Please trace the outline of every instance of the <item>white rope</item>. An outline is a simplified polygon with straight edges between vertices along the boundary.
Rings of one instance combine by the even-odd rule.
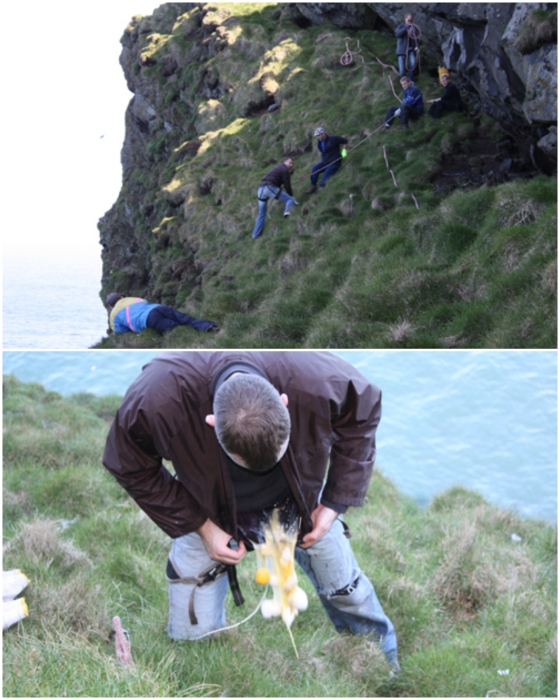
[[[192,639],[191,641],[195,641],[199,640],[216,633],[229,630],[238,627],[246,622],[257,613],[260,608],[268,590],[268,586],[267,586],[260,601],[257,606],[255,610],[247,617],[243,620],[235,624],[211,631],[200,636]]]

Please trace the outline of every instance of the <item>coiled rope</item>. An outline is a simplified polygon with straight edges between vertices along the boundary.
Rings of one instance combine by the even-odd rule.
[[[417,52],[417,59],[418,71],[420,74],[420,62],[419,41],[422,34],[420,28],[414,24],[410,24],[411,31],[407,31],[407,42],[405,58],[405,67],[407,71],[409,68],[408,61],[409,51],[410,39],[414,39],[416,42]]]
[[[357,57],[361,58],[363,65],[365,62],[362,55],[358,55],[361,53],[360,42],[361,41],[357,40],[357,51],[351,51],[347,43],[351,41],[350,37],[345,37],[346,51],[342,55],[340,59],[340,64],[344,66],[348,66],[355,62],[355,58]]]

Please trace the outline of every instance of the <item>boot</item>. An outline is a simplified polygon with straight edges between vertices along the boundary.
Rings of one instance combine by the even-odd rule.
[[[316,184],[312,184],[309,189],[306,193],[307,194],[312,194],[316,192],[317,192],[317,186]]]

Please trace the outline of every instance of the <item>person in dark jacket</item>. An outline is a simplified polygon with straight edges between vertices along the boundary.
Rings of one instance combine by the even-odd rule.
[[[324,127],[319,127],[315,130],[314,135],[318,140],[317,146],[321,154],[321,162],[313,166],[310,178],[311,182],[311,186],[306,194],[314,194],[317,190],[317,183],[319,178],[319,174],[322,173],[321,180],[319,186],[324,187],[326,183],[336,172],[341,167],[342,156],[340,146],[349,143],[346,138],[339,136],[326,134]]]
[[[197,319],[181,312],[169,306],[158,304],[151,304],[145,299],[134,297],[125,297],[120,294],[114,292],[107,294],[106,301],[109,311],[109,321],[110,329],[116,333],[123,333],[132,332],[139,333],[146,328],[151,328],[163,334],[172,330],[178,326],[189,326],[198,331],[207,332],[215,332],[219,331],[218,325],[211,321]]]
[[[102,463],[144,511],[173,541],[167,567],[170,609],[167,632],[172,639],[195,639],[225,626],[226,567],[229,574],[259,539],[262,525],[277,506],[285,515],[295,511],[300,520],[295,558],[311,580],[328,615],[337,630],[356,632],[380,643],[389,663],[398,671],[397,642],[394,627],[380,605],[371,582],[360,569],[351,550],[346,527],[339,517],[350,506],[363,505],[376,454],[375,437],[381,414],[381,391],[348,363],[330,352],[169,352],[148,363],[129,388],[109,431]],[[163,465],[162,459],[172,462],[175,476]]]
[[[283,163],[276,166],[269,171],[263,178],[257,191],[259,211],[252,235],[252,238],[256,238],[262,235],[264,229],[267,207],[268,199],[277,199],[285,204],[284,217],[289,217],[291,208],[297,203],[292,192],[290,176],[290,172],[294,164],[293,158],[287,158]],[[285,192],[282,191],[282,185],[285,189]]]
[[[451,81],[449,74],[443,73],[441,77],[441,83],[444,88],[443,97],[433,100],[429,108],[429,115],[434,118],[441,118],[444,111],[455,112],[463,112],[463,102],[459,90]]]
[[[403,129],[407,129],[411,119],[418,119],[424,112],[423,98],[420,89],[411,82],[410,78],[404,77],[400,81],[403,88],[403,98],[401,107],[390,107],[386,115],[383,130],[388,130],[394,117],[400,117]]]
[[[395,31],[395,35],[398,39],[396,53],[397,53],[399,72],[401,76],[405,76],[408,67],[410,80],[413,78],[416,61],[417,52],[419,51],[419,34],[418,29],[413,23],[413,15],[409,12],[405,17],[405,21],[397,26]]]

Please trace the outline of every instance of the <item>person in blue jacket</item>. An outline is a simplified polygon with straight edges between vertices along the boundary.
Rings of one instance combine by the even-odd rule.
[[[405,76],[400,81],[404,91],[402,103],[402,107],[390,107],[386,115],[383,130],[388,130],[394,117],[400,117],[403,129],[407,129],[409,124],[410,119],[414,120],[419,118],[424,112],[424,107],[422,94],[419,88],[413,84],[411,80]]]
[[[114,292],[107,295],[106,302],[110,312],[109,319],[110,329],[116,333],[134,332],[138,333],[147,328],[152,328],[163,334],[181,325],[188,325],[198,331],[207,332],[215,332],[219,330],[218,325],[210,321],[196,319],[169,306],[158,304],[151,304],[143,298],[127,297]]]
[[[313,166],[310,178],[311,182],[311,186],[306,194],[314,194],[317,190],[317,184],[320,174],[322,173],[321,180],[319,186],[324,187],[326,183],[336,172],[340,167],[343,155],[341,153],[340,146],[349,143],[346,138],[339,136],[327,134],[323,127],[319,127],[315,130],[314,135],[318,140],[317,145],[322,157],[321,162]]]

